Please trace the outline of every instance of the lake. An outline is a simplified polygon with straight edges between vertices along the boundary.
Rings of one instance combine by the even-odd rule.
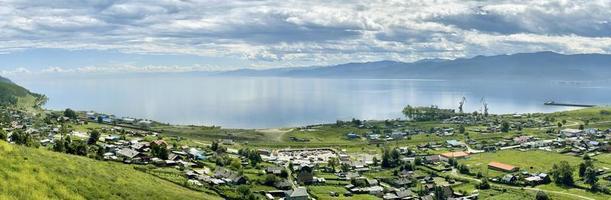
[[[467,100],[464,110],[470,112],[481,110],[481,98],[485,99],[492,113],[552,112],[572,108],[564,107],[544,106],[543,101],[554,100],[558,102],[607,105],[611,103],[611,85],[572,85],[553,83],[505,83],[426,80],[342,79],[310,79],[263,77],[215,77],[172,74],[168,75],[111,77],[113,76],[87,77],[36,77],[12,77],[15,82],[35,92],[47,95],[49,100],[45,107],[58,110],[68,108],[79,110],[91,110],[126,117],[144,118],[177,124],[214,125],[232,128],[257,128],[288,127],[322,123],[332,123],[337,120],[362,119],[392,119],[402,117],[401,110],[406,105],[420,106],[435,105],[444,108],[457,108],[459,100],[464,96]]]

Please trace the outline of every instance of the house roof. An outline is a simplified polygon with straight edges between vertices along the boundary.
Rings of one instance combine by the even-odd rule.
[[[448,158],[458,158],[467,157],[469,154],[467,152],[461,151],[457,151],[459,152],[449,152],[441,154],[441,156]]]
[[[488,164],[489,167],[492,167],[504,170],[510,171],[515,170],[516,167],[511,165],[498,162],[494,162],[494,161]]]
[[[297,197],[302,197],[306,196],[306,197],[308,196],[307,189],[304,187],[301,187],[294,189],[290,195],[290,197],[294,198]]]
[[[133,158],[139,154],[140,154],[139,152],[129,148],[124,148],[122,149],[117,152],[118,154],[126,157]]]

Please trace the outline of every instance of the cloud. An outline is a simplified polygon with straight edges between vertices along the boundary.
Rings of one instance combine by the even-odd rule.
[[[156,1],[134,0],[44,0],[36,1],[0,0],[0,52],[4,53],[27,49],[46,48],[113,50],[129,53],[150,54],[183,54],[218,57],[236,57],[261,64],[285,66],[329,64],[387,59],[410,61],[426,58],[453,58],[467,56],[550,50],[571,53],[610,53],[609,44],[611,37],[611,2],[591,0],[565,1],[561,0],[539,1],[520,1],[516,0],[482,1],[446,0],[430,1],[402,1],[384,0],[330,1],[314,0],[310,1],[234,0],[160,0]],[[152,72],[158,68],[149,68]]]

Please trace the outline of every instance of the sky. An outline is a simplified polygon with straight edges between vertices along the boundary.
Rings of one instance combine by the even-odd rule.
[[[390,60],[410,62],[422,59],[441,58],[448,59],[477,56],[547,51],[569,54],[582,53],[611,53],[611,1],[607,0],[468,1],[464,0],[355,0],[351,1],[315,0],[300,1],[284,0],[271,1],[261,0],[31,0],[0,0],[0,76],[44,73],[147,72],[172,72],[229,70],[241,68],[261,69],[279,67],[316,66],[355,62]]]

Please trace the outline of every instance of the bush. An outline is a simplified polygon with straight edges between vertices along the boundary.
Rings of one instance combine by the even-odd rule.
[[[549,200],[549,199],[548,195],[544,192],[542,191],[538,191],[536,194],[536,198],[534,199],[539,200]]]

